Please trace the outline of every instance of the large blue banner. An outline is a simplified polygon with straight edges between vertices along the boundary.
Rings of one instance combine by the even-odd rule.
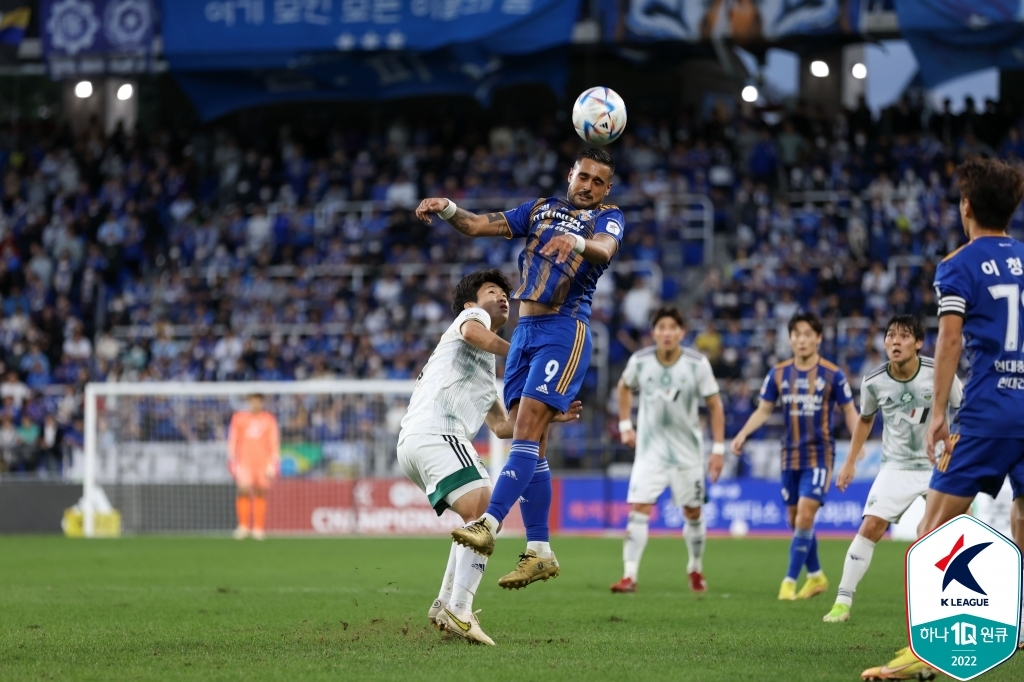
[[[790,533],[778,482],[756,479],[743,479],[722,482],[708,486],[708,501],[703,510],[708,529],[714,531],[728,531],[733,521],[738,519],[747,522],[751,533]],[[562,477],[558,528],[566,532],[595,531],[625,528],[629,509],[626,499],[628,480],[622,479]],[[863,508],[872,482],[853,482],[844,494],[834,488],[817,516],[816,529],[823,532],[855,533],[860,526]],[[653,511],[650,526],[653,530],[680,530],[684,522],[680,508],[673,504],[669,492],[665,491],[658,500]]]
[[[500,57],[465,46],[445,49],[426,54],[384,52],[364,55],[332,55],[311,59],[294,69],[179,73],[177,79],[206,121],[236,110],[253,106],[300,101],[333,100],[377,100],[436,94],[461,94],[473,96],[486,104],[496,88],[523,83],[544,83],[557,93],[563,90],[568,71],[566,56],[560,49],[532,55]]]
[[[261,56],[265,64],[276,55],[281,67],[296,56],[313,52],[432,51],[449,45],[477,43],[496,54],[527,54],[570,43],[572,28],[577,18],[580,0],[164,0],[162,19],[164,50],[172,69],[224,69],[220,56]]]
[[[896,7],[902,33],[914,52],[918,62],[922,81],[927,88],[951,79],[986,68],[1017,69],[1024,67],[1024,2],[1018,0],[900,0]]]
[[[40,29],[43,53],[53,76],[58,77],[80,74],[131,73],[144,71],[149,68],[156,16],[155,8],[151,0],[43,0],[40,4]]]

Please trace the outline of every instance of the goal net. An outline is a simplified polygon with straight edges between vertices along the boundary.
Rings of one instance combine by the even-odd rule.
[[[95,535],[97,514],[117,510],[123,533],[229,533],[235,526],[235,485],[227,466],[227,433],[232,414],[246,408],[248,395],[264,395],[264,408],[276,417],[280,432],[281,476],[271,484],[267,497],[267,532],[271,534],[399,534],[444,533],[462,522],[450,511],[438,518],[420,490],[402,476],[395,456],[400,426],[415,382],[340,380],[295,382],[145,383],[88,384],[85,394],[85,442],[79,470],[84,485],[81,507],[84,535]],[[481,456],[502,450],[486,437],[477,446]]]

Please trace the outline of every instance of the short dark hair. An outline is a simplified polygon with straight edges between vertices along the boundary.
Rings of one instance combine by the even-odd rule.
[[[652,313],[651,320],[651,326],[652,328],[663,318],[667,317],[673,319],[681,328],[685,329],[686,325],[685,320],[680,310],[674,306],[661,306]]]
[[[801,322],[805,322],[810,325],[813,331],[820,336],[823,334],[823,322],[819,316],[812,312],[798,312],[791,317],[788,323],[788,331],[791,335],[795,329],[797,324]]]
[[[968,198],[978,225],[985,228],[1006,231],[1013,214],[1024,197],[1024,177],[1016,168],[1000,160],[975,158],[969,158],[956,169],[958,186],[962,197]]]
[[[610,169],[611,173],[614,174],[615,168],[615,164],[611,156],[605,150],[598,148],[591,147],[583,150],[577,155],[574,165],[578,165],[583,159],[589,159],[606,166]]]
[[[493,283],[503,290],[507,297],[510,293],[511,286],[504,274],[499,269],[486,269],[476,271],[466,276],[459,282],[454,291],[451,307],[454,314],[459,315],[464,309],[465,303],[475,302],[480,288],[486,284]]]
[[[886,336],[891,329],[895,329],[905,331],[912,334],[916,341],[923,341],[925,337],[925,331],[921,322],[916,316],[906,314],[893,316],[888,322],[885,329]]]

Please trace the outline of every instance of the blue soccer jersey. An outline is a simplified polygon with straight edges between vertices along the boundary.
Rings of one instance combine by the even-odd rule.
[[[577,209],[565,199],[552,197],[529,202],[503,213],[511,233],[511,237],[524,237],[528,240],[518,260],[522,283],[512,294],[513,299],[534,301],[547,305],[562,315],[588,322],[591,312],[591,303],[598,279],[607,266],[588,262],[580,255],[572,253],[563,265],[556,264],[554,256],[542,256],[540,251],[554,236],[565,233],[591,238],[598,234],[608,234],[621,243],[624,227],[623,213],[615,206],[601,205],[593,209]]]
[[[806,371],[798,370],[791,359],[776,365],[767,375],[760,391],[760,398],[771,403],[782,402],[784,410],[785,434],[782,450],[782,471],[821,469],[832,470],[835,450],[831,429],[833,410],[836,405],[842,406],[852,401],[852,391],[842,370],[833,363],[820,359],[817,365]]]
[[[1024,422],[1024,310],[1024,244],[1006,236],[980,237],[946,257],[936,269],[935,288],[939,298],[939,316],[956,314],[963,318],[964,349],[969,366],[962,405],[958,413],[956,430],[960,435],[993,438],[1006,438],[1020,436],[1012,427]]]

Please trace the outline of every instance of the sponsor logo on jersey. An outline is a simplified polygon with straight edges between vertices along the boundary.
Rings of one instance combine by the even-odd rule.
[[[543,384],[534,389],[538,392],[547,395],[549,394],[549,391],[546,385],[547,384]]]

